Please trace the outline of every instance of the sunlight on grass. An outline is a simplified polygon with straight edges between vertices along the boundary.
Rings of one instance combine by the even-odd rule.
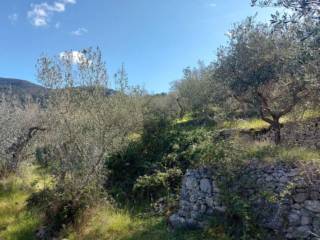
[[[311,149],[302,147],[292,147],[276,146],[267,142],[256,142],[249,145],[244,145],[245,150],[244,157],[250,159],[254,158],[265,161],[270,162],[280,161],[284,162],[299,163],[306,163],[311,161],[315,163],[320,164],[320,150]]]
[[[185,123],[190,121],[194,119],[193,118],[191,114],[187,114],[182,118],[176,119],[175,123],[178,124]]]
[[[128,137],[130,141],[139,141],[141,139],[142,135],[141,133],[133,133],[128,136]]]
[[[233,121],[224,121],[221,127],[224,128],[232,128],[241,130],[250,129],[261,129],[269,127],[269,124],[260,119],[253,118],[255,119],[249,119],[247,120],[241,119]]]
[[[98,210],[98,212],[94,211],[94,214],[84,233],[84,235],[88,237],[84,239],[119,239],[130,236],[133,230],[138,230],[141,224],[141,221],[135,220],[126,212],[117,210],[113,210],[112,208],[108,207],[103,207]]]
[[[225,238],[212,238],[212,233],[201,231],[174,231],[176,232],[169,231],[166,222],[163,217],[151,216],[149,215],[144,217],[135,215],[125,210],[121,210],[106,206],[98,206],[87,215],[90,215],[86,217],[83,226],[76,232],[69,233],[68,239],[73,240],[79,239],[88,240],[93,240],[97,239],[102,240],[192,240],[227,239]]]
[[[258,118],[254,118],[250,119],[241,119],[230,121],[225,121],[221,124],[220,128],[230,128],[242,130],[256,129],[257,130],[269,127],[270,125],[264,121]],[[320,117],[320,111],[314,110],[307,110],[300,114],[294,113],[292,113],[285,116],[284,116],[280,119],[280,123],[286,124],[284,123],[294,122],[298,120],[301,121],[307,121],[315,118]]]
[[[36,172],[36,168],[32,166],[24,165],[21,172],[16,176],[11,176],[0,181],[0,239],[11,240],[20,240],[34,239],[35,231],[40,223],[40,215],[35,212],[31,212],[26,209],[26,201],[30,194],[43,188],[44,183],[41,183],[41,178]]]
[[[320,117],[320,110],[306,110],[303,115],[303,119],[306,120],[315,118]]]

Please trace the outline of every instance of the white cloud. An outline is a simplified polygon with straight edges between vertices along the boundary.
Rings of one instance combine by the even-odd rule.
[[[80,27],[82,28],[78,28],[78,29],[71,32],[72,35],[77,36],[81,36],[89,32],[88,31],[86,28]]]
[[[89,63],[85,55],[82,53],[78,51],[68,51],[64,52],[61,52],[59,55],[59,56],[61,60],[71,62],[73,64],[78,64]]]
[[[13,24],[18,21],[19,15],[16,13],[14,13],[8,16],[9,21]]]
[[[27,15],[33,25],[37,27],[41,27],[46,26],[49,24],[50,20],[54,13],[60,13],[65,11],[66,9],[66,5],[69,4],[75,4],[77,0],[59,0],[57,1],[56,1],[52,4],[47,4],[49,3],[45,2],[38,4],[31,4],[31,9],[32,10],[28,11]]]

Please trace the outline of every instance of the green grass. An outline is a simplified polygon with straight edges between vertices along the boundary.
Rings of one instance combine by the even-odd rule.
[[[230,121],[224,121],[220,126],[220,128],[232,128],[242,130],[255,129],[257,130],[269,127],[270,125],[264,121],[258,118],[254,118],[250,119],[241,119]],[[280,119],[280,122],[285,124],[286,123],[298,121],[307,121],[316,118],[320,117],[320,111],[318,110],[307,110],[304,112],[299,114],[295,113],[294,112],[285,116]]]
[[[9,240],[25,240],[34,239],[35,231],[40,223],[40,213],[28,211],[26,207],[26,201],[32,192],[37,191],[43,187],[41,177],[36,172],[35,167],[29,166],[23,166],[24,170],[16,176],[11,176],[5,179],[0,180],[0,239]]]
[[[77,231],[69,234],[68,239],[73,240],[79,239],[86,240],[93,240],[97,239],[102,240],[212,240],[229,240],[221,228],[212,228],[205,231],[196,230],[192,231],[170,231],[167,226],[166,222],[163,217],[151,216],[150,215],[144,216],[131,213],[125,210],[121,210],[106,206],[99,206],[84,217],[87,221]]]
[[[268,162],[277,162],[300,163],[304,163],[313,162],[320,165],[320,150],[311,149],[303,147],[292,147],[278,146],[271,144],[267,142],[259,142],[261,143],[256,142],[249,145],[247,144],[243,144],[242,148],[245,148],[244,157],[248,159],[256,158],[256,159]]]
[[[189,113],[187,114],[181,118],[175,120],[176,125],[177,124],[186,123],[194,119],[192,116],[193,115]]]
[[[269,124],[260,119],[249,119],[243,120],[245,119],[238,119],[240,120],[228,121],[223,122],[221,128],[232,128],[241,130],[250,129],[260,129],[264,128],[269,127]]]
[[[104,240],[212,240],[210,239],[228,240],[221,228],[212,228],[207,231],[169,231],[164,217],[156,216],[152,216],[149,214],[139,214],[137,210],[133,213],[127,210],[117,209],[106,204],[102,204],[93,209],[88,209],[83,215],[78,226],[71,227],[62,234],[70,240],[97,240],[95,239]],[[11,176],[5,179],[0,180],[0,240],[31,240],[35,239],[35,231],[41,224],[41,214],[35,211],[33,212],[26,208],[26,201],[31,193],[41,190],[45,186],[50,186],[50,182],[47,177],[43,177],[40,170],[30,164],[29,166],[23,166],[23,171],[17,175]]]

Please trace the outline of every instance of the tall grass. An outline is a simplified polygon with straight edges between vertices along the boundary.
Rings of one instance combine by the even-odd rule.
[[[28,211],[26,207],[26,201],[32,192],[36,191],[42,188],[41,177],[36,173],[36,169],[30,166],[24,165],[22,170],[19,175],[11,176],[5,179],[0,180],[0,239],[11,240],[25,240],[34,239],[35,231],[39,225],[41,217],[39,213]]]
[[[267,142],[256,142],[249,144],[243,144],[242,146],[244,150],[244,158],[250,159],[254,158],[260,160],[270,162],[276,162],[299,163],[307,163],[312,161],[314,163],[320,164],[320,150],[313,149],[302,147],[288,147],[279,145],[279,146],[274,145]]]
[[[149,214],[144,215],[142,214],[138,215],[127,210],[121,210],[105,205],[100,205],[94,209],[88,210],[90,213],[85,214],[85,223],[76,231],[71,231],[67,239],[74,240],[93,240],[97,239],[102,240],[207,240],[214,239],[227,240],[229,239],[220,228],[218,229],[214,228],[210,228],[204,231],[199,230],[189,231],[186,230],[182,231],[170,231],[163,217],[159,216],[152,216]]]

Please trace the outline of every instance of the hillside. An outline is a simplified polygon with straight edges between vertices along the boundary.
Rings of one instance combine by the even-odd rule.
[[[30,100],[38,102],[43,102],[43,100],[47,93],[47,89],[39,85],[32,83],[28,81],[24,80],[9,78],[1,78],[0,76],[0,95],[7,96],[13,96],[18,99],[22,102],[24,102],[28,99],[32,99]]]

